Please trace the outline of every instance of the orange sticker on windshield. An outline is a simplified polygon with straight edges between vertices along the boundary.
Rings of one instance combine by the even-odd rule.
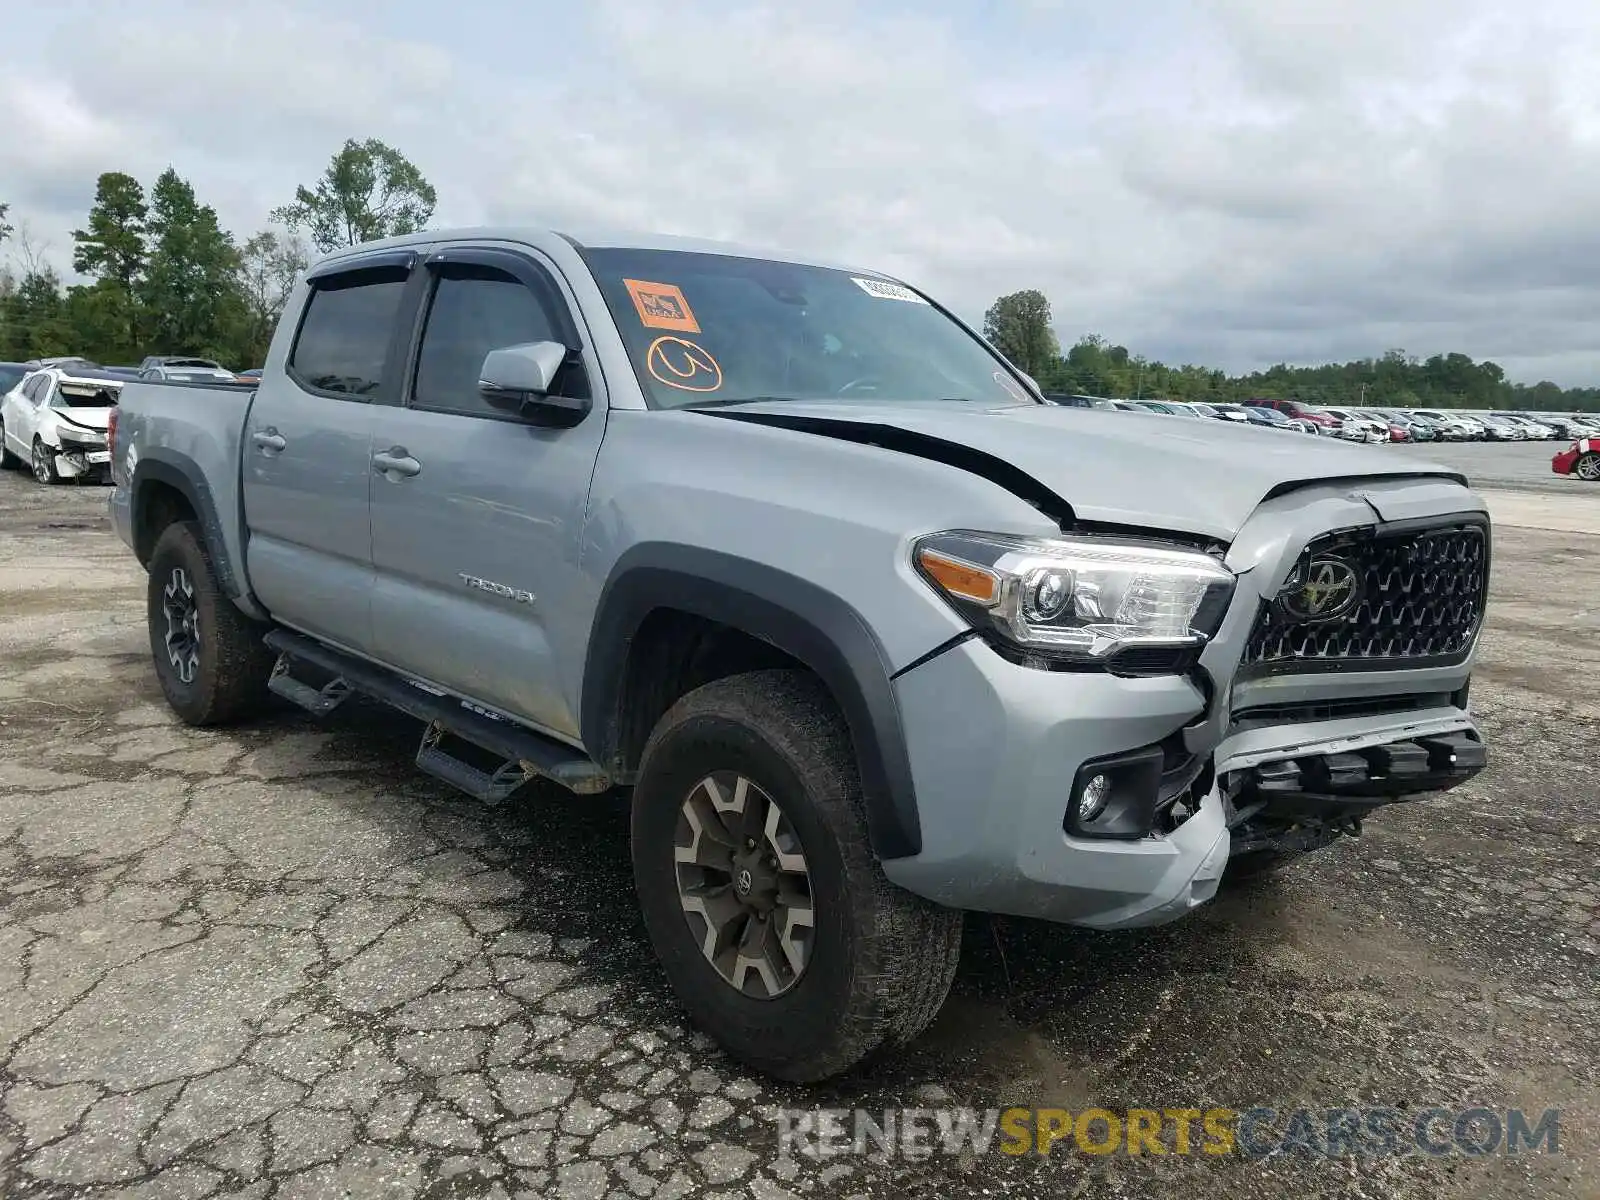
[[[681,290],[678,286],[630,279],[623,279],[644,326],[697,334],[701,331]]]
[[[673,336],[661,336],[649,346],[646,357],[646,365],[652,377],[666,386],[693,392],[712,392],[722,387],[723,378],[720,366],[712,355],[697,343]]]

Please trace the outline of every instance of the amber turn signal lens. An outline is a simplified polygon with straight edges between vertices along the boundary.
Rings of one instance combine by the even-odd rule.
[[[994,573],[944,556],[924,547],[918,554],[919,565],[927,575],[951,596],[986,606],[995,604],[999,595],[999,579]]]

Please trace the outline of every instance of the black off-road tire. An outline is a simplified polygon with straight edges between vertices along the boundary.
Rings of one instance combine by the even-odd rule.
[[[220,589],[198,525],[187,520],[169,525],[159,537],[148,564],[147,621],[156,674],[168,703],[185,723],[195,726],[214,726],[236,722],[262,711],[271,696],[266,687],[275,658],[262,641],[266,628],[246,617]],[[196,657],[198,665],[191,680],[185,680],[169,655],[167,644],[166,592],[179,571],[190,585],[198,629]]]
[[[821,682],[803,671],[773,670],[728,677],[705,685],[679,700],[658,723],[645,748],[632,803],[632,854],[636,889],[653,947],[690,1019],[735,1058],[772,1077],[806,1084],[846,1071],[879,1048],[910,1042],[935,1018],[951,986],[959,956],[962,916],[890,884],[870,847],[859,778],[848,730]],[[767,792],[789,818],[807,861],[815,916],[814,939],[805,969],[790,989],[773,998],[752,998],[735,989],[704,957],[681,906],[672,848],[681,805],[699,781],[720,770],[740,773]]]

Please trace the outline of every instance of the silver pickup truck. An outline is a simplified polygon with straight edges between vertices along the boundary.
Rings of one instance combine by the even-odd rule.
[[[917,289],[880,273],[727,246],[662,239],[587,241],[526,229],[419,234],[339,252],[308,271],[279,326],[258,388],[128,382],[113,427],[114,525],[148,571],[149,635],[160,685],[181,719],[200,726],[244,719],[273,692],[320,715],[359,692],[423,721],[417,766],[475,796],[497,801],[536,777],[584,794],[631,788],[633,872],[649,938],[686,1012],[735,1056],[782,1079],[819,1080],[919,1033],[939,1010],[955,971],[963,910],[1023,915],[1105,929],[1160,924],[1207,902],[1224,876],[1266,870],[1359,829],[1374,808],[1458,785],[1483,767],[1486,752],[1467,707],[1470,665],[1486,601],[1491,537],[1483,506],[1458,475],[1388,452],[1206,422],[1057,406],[959,319]]]

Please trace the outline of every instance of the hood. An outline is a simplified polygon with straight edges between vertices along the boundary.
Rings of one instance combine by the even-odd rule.
[[[1364,446],[1215,421],[1176,421],[1167,416],[1040,405],[992,407],[960,403],[793,402],[743,404],[702,410],[709,414],[870,443],[943,461],[985,476],[1032,501],[1042,490],[1066,502],[1077,521],[1177,532],[1230,541],[1263,500],[1299,485],[1326,481],[1428,476],[1467,482],[1457,471]]]

